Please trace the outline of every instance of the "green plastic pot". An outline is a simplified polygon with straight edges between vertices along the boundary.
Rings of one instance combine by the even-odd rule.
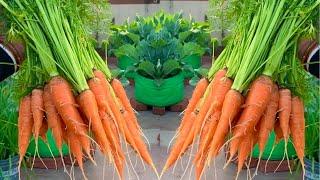
[[[270,134],[269,138],[265,147],[265,149],[262,155],[262,159],[266,161],[269,157],[270,156],[270,159],[268,160],[282,160],[285,154],[284,155],[285,149],[285,144],[284,140],[281,140],[275,147],[271,155],[271,157],[270,154],[275,140],[275,133],[272,131]],[[287,146],[287,150],[289,159],[292,159],[296,157],[296,153],[293,144],[289,141]],[[258,145],[256,145],[253,150],[252,155],[253,158],[259,158],[259,150]]]
[[[201,67],[201,57],[199,55],[195,54],[193,55],[187,56],[187,57],[182,60],[182,61],[188,65],[190,65],[193,69],[197,69]],[[193,73],[191,72],[183,72],[183,74],[185,78],[189,78],[193,77]]]
[[[144,77],[137,73],[134,78],[135,82],[135,87],[134,95],[136,100],[141,103],[148,105],[160,107],[170,106],[171,105],[176,104],[182,101],[184,97],[184,77],[182,73],[180,73],[177,75],[173,77],[166,79],[164,79],[160,87],[156,85],[153,79],[151,79]]]
[[[58,148],[56,146],[55,141],[52,134],[51,130],[48,130],[47,135],[48,145],[39,137],[38,144],[38,149],[40,157],[45,158],[51,158],[52,156],[57,157],[61,156],[60,155]],[[28,147],[27,154],[31,156],[34,156],[36,147],[34,138],[33,137]],[[69,150],[67,145],[65,144],[64,143],[62,149],[62,153],[63,155],[67,155],[69,154]],[[49,146],[51,150],[51,152],[50,151],[48,147],[49,144]],[[51,153],[52,152],[52,155]]]
[[[122,56],[118,58],[118,67],[122,70],[126,70],[128,67],[133,66],[134,62],[135,61],[131,58],[127,56]],[[126,77],[129,78],[134,78],[135,74],[134,72],[128,72],[130,73],[126,73]]]

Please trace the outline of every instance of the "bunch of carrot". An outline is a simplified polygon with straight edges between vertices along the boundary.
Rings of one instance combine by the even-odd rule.
[[[305,73],[295,57],[296,46],[298,38],[303,34],[310,25],[308,19],[313,10],[319,5],[320,1],[310,1],[264,0],[259,2],[251,1],[252,8],[248,10],[243,6],[236,7],[243,7],[232,39],[210,69],[208,77],[200,80],[197,85],[186,109],[180,125],[177,131],[175,143],[172,148],[161,175],[167,170],[191,147],[197,142],[198,146],[193,163],[195,167],[196,179],[200,179],[205,166],[210,164],[212,158],[216,157],[222,148],[227,145],[229,158],[225,166],[237,155],[238,167],[237,177],[255,145],[258,144],[260,153],[259,160],[260,160],[270,133],[274,129],[277,136],[276,143],[283,139],[287,145],[290,136],[300,161],[304,170],[304,119],[303,91],[299,91],[302,87],[303,78]],[[301,9],[305,10],[302,16]]]
[[[19,132],[19,153],[20,157],[19,168],[26,152],[32,134],[37,142],[39,136],[45,140],[47,131],[51,129],[57,147],[62,157],[62,144],[66,143],[85,177],[83,166],[83,157],[86,156],[95,164],[91,153],[92,143],[97,144],[100,150],[110,162],[114,163],[120,179],[122,179],[125,162],[125,153],[122,147],[121,136],[133,148],[137,155],[156,171],[147,147],[142,137],[142,132],[122,84],[116,79],[111,79],[111,74],[105,63],[95,51],[89,39],[80,17],[80,12],[77,8],[79,1],[66,1],[54,0],[50,1],[36,0],[16,0],[9,3],[0,0],[0,4],[10,12],[16,29],[25,41],[28,51],[26,60],[38,65],[28,67],[43,69],[43,80],[38,83],[35,89],[26,92],[20,103],[18,124]],[[126,149],[128,144],[124,143]],[[27,81],[25,86],[29,86]]]

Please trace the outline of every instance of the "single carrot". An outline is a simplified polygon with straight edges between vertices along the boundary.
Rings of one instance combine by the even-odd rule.
[[[46,119],[44,119],[41,127],[39,131],[39,135],[45,143],[46,141],[47,143],[47,138],[48,124]]]
[[[180,130],[184,125],[187,118],[195,109],[196,106],[199,101],[203,96],[209,84],[208,80],[206,78],[202,78],[197,84],[193,92],[192,97],[191,97],[187,106],[185,110],[184,111],[184,115],[179,126],[178,130]],[[223,77],[224,75],[223,73],[223,76],[221,72],[220,71],[219,76]]]
[[[60,152],[62,150],[63,138],[63,131],[61,123],[62,123],[62,120],[55,107],[50,94],[49,87],[47,84],[44,88],[44,92],[43,96],[44,102],[44,106],[48,123],[48,129],[49,127],[52,131],[52,132],[55,142],[56,145]]]
[[[278,111],[279,96],[279,92],[278,87],[275,83],[273,86],[273,87],[270,101],[260,121],[259,128],[258,138],[259,152],[260,150],[259,158],[261,158],[263,152],[270,133],[273,130],[276,119],[277,109]]]
[[[210,146],[209,154],[208,156],[210,160],[212,156],[216,156],[219,151],[221,147],[218,145],[222,145],[225,138],[231,127],[231,125],[236,117],[240,111],[244,100],[242,94],[235,90],[231,89],[232,90],[229,90],[225,97],[222,108],[221,113],[221,115],[217,125],[216,131],[213,136]]]
[[[49,85],[50,93],[52,97],[52,100],[58,112],[61,116],[68,129],[71,129],[71,131],[77,134],[83,135],[85,134],[86,136],[86,129],[83,121],[77,109],[77,105],[70,86],[68,82],[64,79],[62,77],[56,76],[49,81]]]
[[[67,128],[68,129],[79,136],[79,138],[81,145],[85,152],[91,160],[92,162],[93,158],[91,157],[90,150],[90,141],[87,134],[87,130],[82,118],[77,108],[77,105],[70,86],[68,82],[60,76],[57,76],[52,78],[49,82],[49,88],[52,99],[53,102],[56,108]]]
[[[31,97],[32,96],[28,95],[21,99],[19,108],[18,127],[18,138],[19,158],[19,168],[20,168],[23,158],[26,153],[32,133],[33,124],[33,120],[31,108]]]
[[[304,110],[304,106],[303,102],[300,98],[296,96],[292,98],[292,106],[291,117],[289,123],[291,134],[292,140],[298,157],[301,163],[303,169],[303,173],[305,173],[304,163],[305,141],[305,125]]]
[[[132,107],[130,103],[129,99],[126,94],[125,90],[122,85],[120,81],[116,79],[113,79],[111,83],[112,87],[115,91],[114,91],[116,95],[120,100],[124,108],[128,113],[129,119],[126,120],[131,121],[132,121],[139,130],[139,125],[136,117]]]
[[[92,78],[87,82],[91,91],[94,93],[98,107],[99,107],[99,111],[103,111],[106,112],[108,104],[107,97],[106,93],[108,93],[103,85],[102,80],[99,80],[101,79],[94,77],[96,78]]]
[[[280,89],[279,92],[280,97],[279,100],[279,119],[280,125],[284,138],[284,139],[287,143],[290,134],[289,123],[291,111],[291,91],[288,89]]]
[[[240,137],[246,135],[247,132],[251,132],[257,124],[262,116],[270,100],[270,98],[273,86],[273,83],[270,77],[263,75],[262,75],[253,81],[248,94],[245,101],[245,107],[241,114],[239,121],[234,131],[235,138]]]
[[[77,99],[80,106],[85,115],[89,121],[89,124],[91,124],[93,134],[102,151],[104,154],[109,156],[110,160],[111,160],[112,155],[110,151],[110,144],[108,140],[105,132],[99,115],[98,106],[94,95],[91,90],[85,90],[78,95]]]
[[[31,100],[31,105],[32,113],[34,121],[34,125],[33,130],[35,140],[37,143],[39,137],[40,129],[42,125],[44,117],[44,111],[43,94],[43,90],[39,89],[34,89],[33,91],[32,89]]]

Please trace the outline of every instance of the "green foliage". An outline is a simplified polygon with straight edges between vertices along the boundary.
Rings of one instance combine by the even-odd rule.
[[[138,40],[142,41],[147,39],[152,32],[157,32],[166,29],[166,33],[175,38],[179,40],[182,44],[190,42],[193,42],[198,44],[208,52],[210,52],[210,36],[209,27],[208,23],[204,22],[195,22],[190,16],[190,19],[184,19],[182,12],[173,14],[170,14],[163,11],[159,11],[152,16],[144,17],[137,15],[135,21],[131,22],[127,21],[122,25],[113,25],[111,28],[111,35],[109,39],[110,44],[109,49],[109,54],[114,53],[114,50],[120,47],[125,44],[138,45]]]
[[[192,55],[197,55],[201,56],[205,53],[205,49],[200,46],[199,44],[192,42],[187,42],[189,43],[185,43],[183,47],[183,57],[189,56]]]
[[[141,75],[155,80],[156,85],[160,86],[162,84],[163,80],[163,79],[171,77],[181,72],[182,69],[180,64],[178,61],[171,59],[169,60],[168,60],[163,63],[162,64],[160,60],[159,59],[156,65],[152,63],[149,61],[144,61],[139,64],[136,71]]]
[[[320,136],[320,108],[319,110],[320,102],[320,80],[315,77],[309,74],[306,74],[307,83],[309,88],[308,87],[308,91],[304,92],[308,95],[307,99],[304,99],[305,107],[305,113],[306,125],[305,136],[306,144],[305,151],[305,155],[308,159],[313,160],[317,162],[319,162],[320,156],[319,146]]]
[[[167,60],[172,59],[180,60],[182,56],[182,49],[183,47],[181,43],[175,38],[171,36],[169,32],[165,29],[161,29],[159,32],[153,31],[149,34],[147,38],[139,42],[139,43],[136,48],[140,56],[140,59],[149,61],[153,63],[155,66],[158,62],[159,59],[161,63],[163,63]]]
[[[15,96],[15,91],[12,90],[14,85],[14,81],[13,77],[10,77],[4,81],[0,83],[0,124],[1,122],[0,131],[0,160],[8,159],[11,156],[17,155],[18,153],[18,130],[17,126],[18,110],[18,102],[14,96]]]
[[[96,46],[100,47],[107,38],[108,37],[110,32],[111,18],[112,18],[111,7],[108,1],[109,0],[79,0],[81,1],[76,1],[77,3],[79,12],[78,13],[81,17],[82,21],[83,19],[84,26],[90,35],[92,36],[96,43]]]
[[[137,50],[134,45],[129,44],[125,44],[123,45],[117,49],[116,49],[114,53],[115,53],[116,57],[119,57],[126,56],[130,58],[135,61],[135,64],[138,60],[139,62],[139,54]]]

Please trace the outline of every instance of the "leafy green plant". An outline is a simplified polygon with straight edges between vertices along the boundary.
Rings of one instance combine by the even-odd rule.
[[[8,158],[18,154],[18,130],[17,126],[18,110],[18,102],[14,97],[15,95],[13,90],[12,92],[13,84],[14,86],[14,81],[12,77],[11,77],[0,83],[0,123],[1,123],[0,130],[1,131],[0,136],[0,160],[8,159]]]
[[[108,0],[97,0],[93,1],[89,0],[78,0],[80,1],[75,1],[76,5],[73,6],[77,7],[77,10],[80,11],[76,14],[80,14],[85,27],[86,27],[87,32],[92,35],[92,39],[95,43],[95,46],[99,48],[104,44],[108,37],[110,33],[111,17],[112,19],[111,7]],[[70,8],[71,14],[74,9],[75,8]],[[77,13],[72,13],[75,14]]]
[[[305,154],[306,158],[307,158],[312,161],[319,162],[320,156],[319,146],[320,136],[320,109],[319,111],[320,101],[319,97],[320,93],[320,85],[319,87],[320,82],[317,78],[309,74],[308,75],[308,80],[307,78],[308,86],[308,90],[307,94],[309,95],[308,99],[305,102],[305,111],[306,127],[306,131],[305,135],[306,143]]]
[[[161,63],[160,59],[159,59],[156,65],[152,63],[149,61],[143,61],[140,63],[139,64],[136,70],[136,72],[145,77],[150,78],[155,80],[155,84],[158,86],[160,86],[165,78],[168,78],[173,76],[181,72],[182,71],[182,67],[179,61],[178,61],[171,59],[167,60],[163,63]]]
[[[195,22],[191,17],[188,19],[183,18],[183,13],[181,12],[173,14],[170,14],[163,11],[160,11],[149,17],[144,17],[137,15],[134,21],[130,23],[128,20],[122,25],[115,25],[111,27],[111,35],[109,39],[110,44],[109,49],[109,54],[114,54],[115,50],[119,48],[125,44],[137,45],[139,40],[142,41],[148,38],[150,34],[166,29],[166,33],[175,38],[179,40],[182,44],[190,42],[193,42],[198,44],[208,52],[211,52],[210,43],[210,37],[209,24],[206,22]]]
[[[162,65],[166,60],[173,59],[177,60],[181,59],[182,55],[183,45],[176,38],[172,37],[170,33],[165,29],[161,29],[159,32],[153,31],[149,34],[147,38],[139,42],[139,43],[136,48],[138,53],[139,51],[140,59],[149,61],[156,65],[159,59]]]
[[[205,49],[200,46],[199,44],[192,42],[187,42],[189,43],[185,43],[183,47],[183,57],[185,57],[193,55],[197,55],[201,56],[205,53]]]

